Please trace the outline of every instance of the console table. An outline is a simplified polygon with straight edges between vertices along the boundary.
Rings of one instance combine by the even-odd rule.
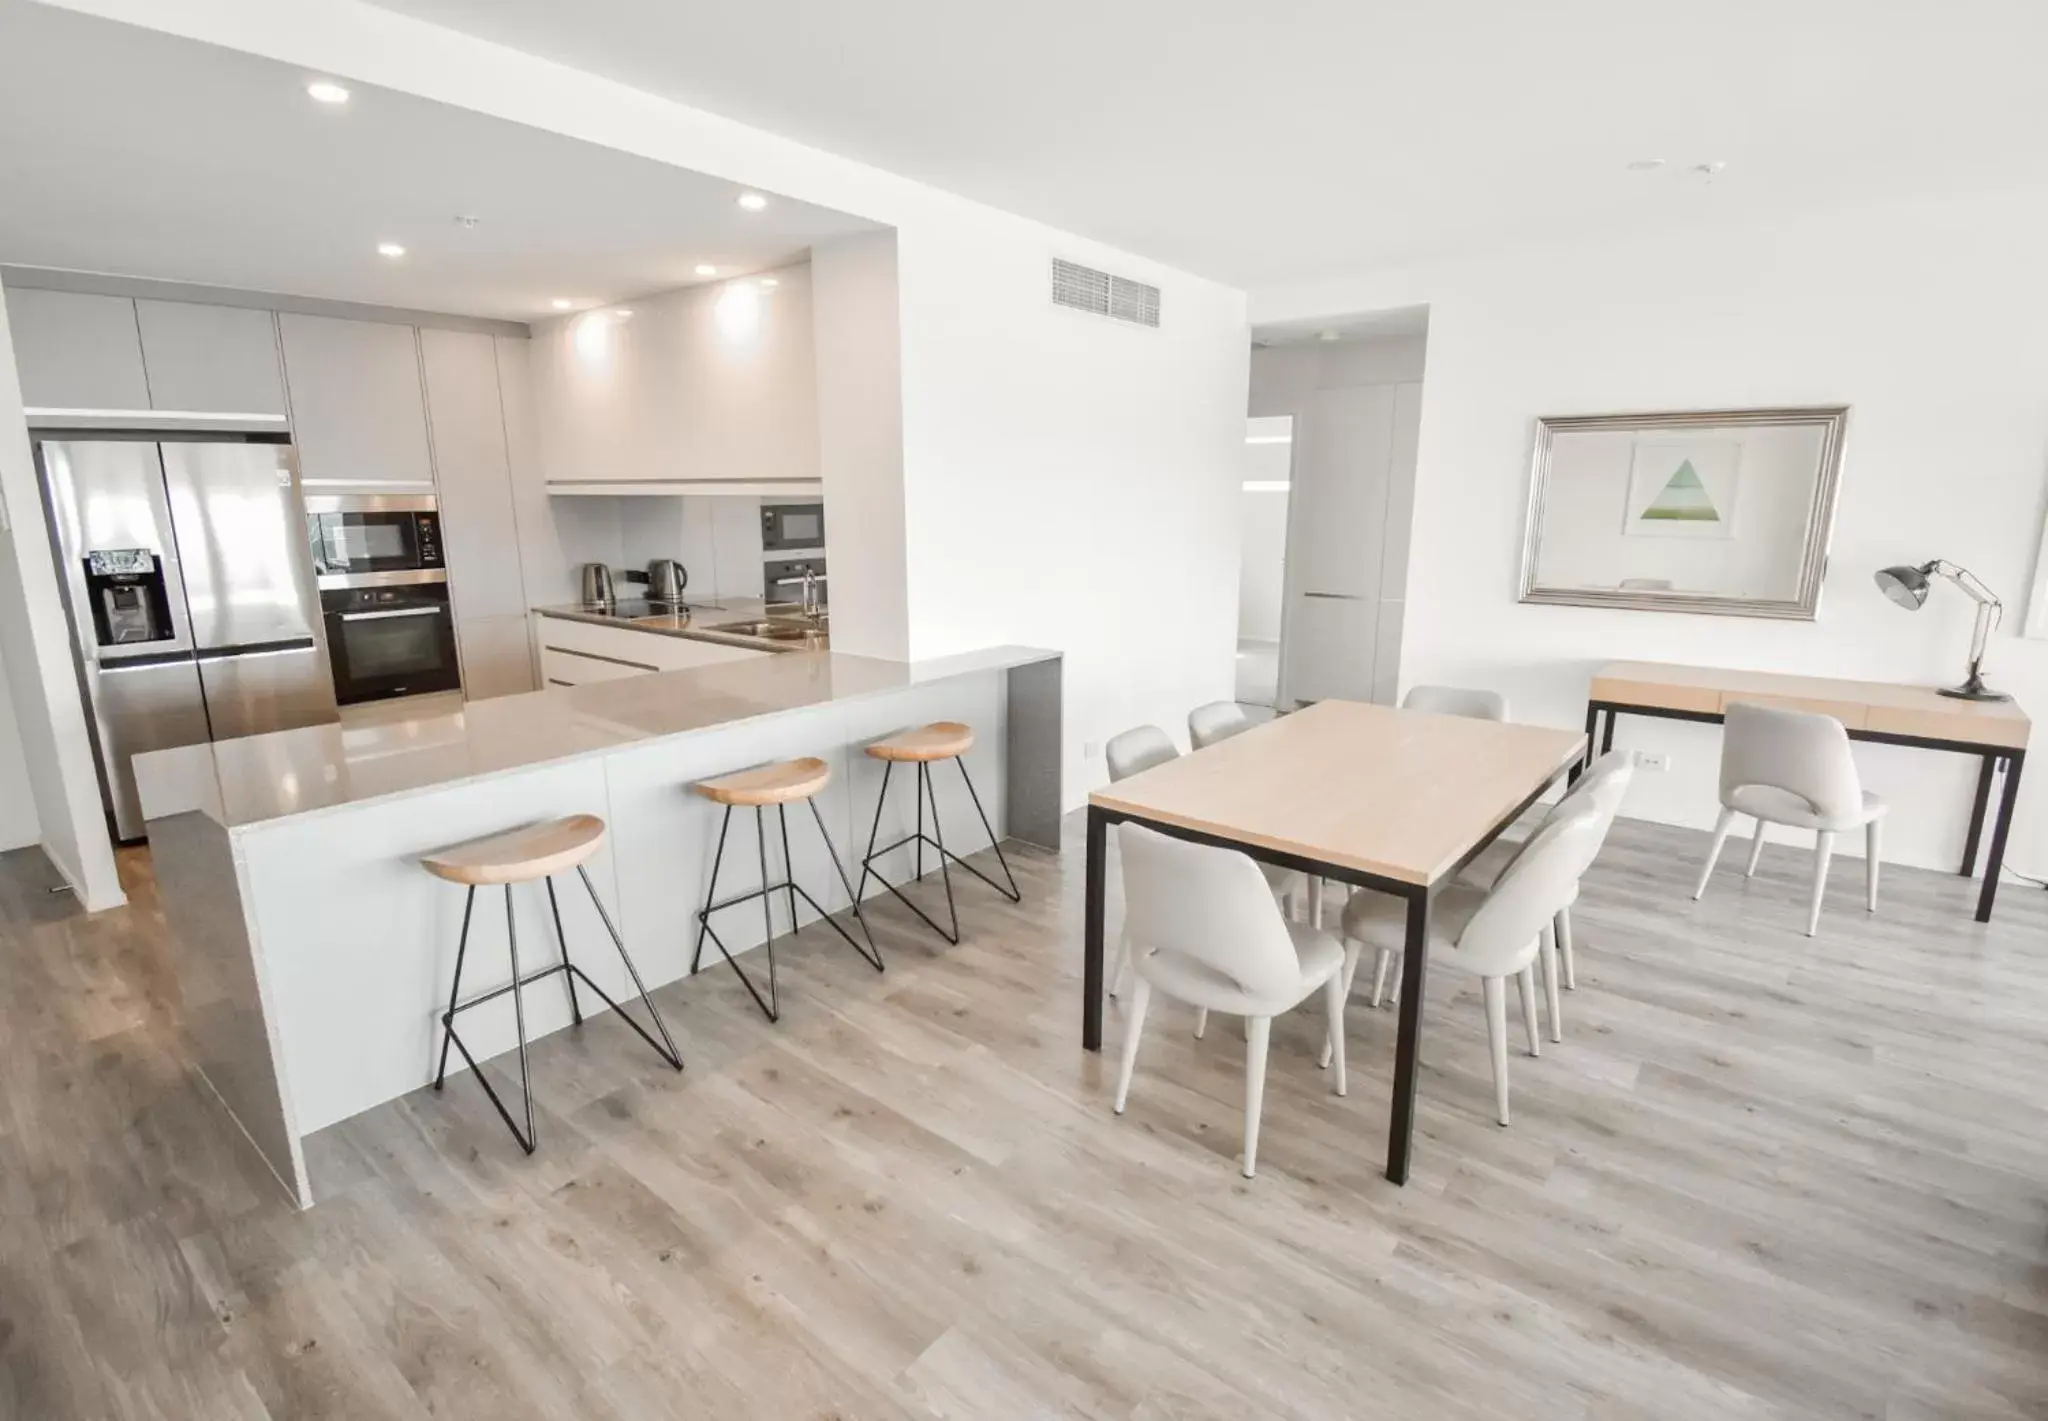
[[[1929,687],[1659,663],[1621,662],[1604,665],[1591,680],[1586,723],[1588,758],[1612,748],[1616,718],[1625,715],[1720,723],[1727,705],[1736,701],[1826,714],[1842,722],[1850,739],[1978,756],[1980,769],[1960,873],[1972,877],[1995,779],[2004,777],[1975,917],[1981,923],[1991,917],[2031,727],[2030,719],[2015,701],[1983,702],[1948,697]]]

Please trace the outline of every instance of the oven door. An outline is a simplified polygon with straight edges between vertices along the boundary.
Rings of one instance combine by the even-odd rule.
[[[445,583],[323,592],[326,631],[338,702],[343,705],[461,688],[455,637]]]

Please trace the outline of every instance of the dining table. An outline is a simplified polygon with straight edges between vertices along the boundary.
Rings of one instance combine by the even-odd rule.
[[[1445,885],[1581,761],[1588,739],[1580,731],[1473,719],[1343,700],[1324,700],[1090,793],[1087,811],[1082,1034],[1084,1049],[1098,1052],[1102,1046],[1107,839],[1112,825],[1136,822],[1181,839],[1238,850],[1257,860],[1358,889],[1386,893],[1405,901],[1404,963],[1385,1165],[1386,1178],[1400,1186],[1409,1176],[1426,996],[1427,951],[1432,903]]]

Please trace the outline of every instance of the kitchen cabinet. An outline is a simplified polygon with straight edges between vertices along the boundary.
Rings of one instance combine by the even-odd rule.
[[[287,410],[274,314],[268,310],[140,299],[134,305],[151,406],[155,410],[286,416]]]
[[[537,688],[528,621],[524,614],[457,621],[456,632],[465,700],[473,701],[527,692]]]
[[[286,313],[278,318],[294,439],[298,448],[303,485],[311,492],[385,488],[400,492],[432,492],[434,480],[416,334],[412,326]]]
[[[535,613],[533,620],[544,682],[549,685],[569,685],[753,659],[779,654],[720,643],[701,641],[621,626],[613,627]]]
[[[628,316],[604,309],[535,324],[532,346],[534,419],[541,466],[547,481],[592,483],[819,479],[817,404],[809,265],[780,269],[771,288],[751,276],[637,299]]]
[[[520,549],[495,348],[488,334],[422,328],[419,337],[444,548],[456,625],[483,618],[523,617],[528,609],[522,589]]]
[[[11,287],[4,294],[24,406],[29,409],[144,410],[152,408],[134,302],[126,297]]]

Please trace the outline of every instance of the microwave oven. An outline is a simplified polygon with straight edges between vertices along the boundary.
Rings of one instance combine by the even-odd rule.
[[[404,495],[320,496],[305,499],[308,533],[318,585],[324,590],[411,582],[445,581],[446,576],[436,501],[432,496]]]

